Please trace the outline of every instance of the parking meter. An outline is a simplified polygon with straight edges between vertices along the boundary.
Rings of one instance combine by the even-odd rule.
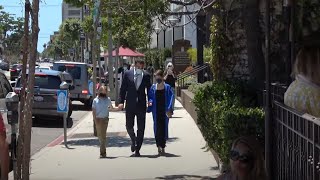
[[[9,92],[6,97],[6,101],[5,99],[7,110],[7,116],[8,124],[12,125],[11,126],[11,137],[10,150],[11,154],[10,161],[10,172],[12,169],[15,173],[16,171],[16,160],[17,140],[17,127],[19,116],[19,110],[18,112],[19,106],[19,96],[14,92]]]
[[[66,91],[66,94],[62,96],[61,95],[61,100],[59,94],[58,95],[58,99],[57,97],[58,102],[57,103],[59,111],[63,113],[63,117],[64,133],[64,143],[66,148],[69,148],[67,144],[67,119],[69,108],[68,106],[70,106],[69,101],[69,91],[70,85],[65,81],[60,84],[60,90],[65,91]],[[59,101],[65,101],[65,102],[67,106],[65,109],[60,109],[59,105]],[[62,92],[59,93],[63,94]]]

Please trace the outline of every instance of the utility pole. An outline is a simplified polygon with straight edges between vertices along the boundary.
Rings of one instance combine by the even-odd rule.
[[[112,33],[111,29],[112,25],[112,12],[109,4],[108,7],[108,11],[107,9],[108,19],[108,64],[107,63],[106,59],[105,62],[105,68],[108,65],[108,76],[109,82],[110,93],[110,97],[113,99],[115,99],[114,82],[113,64],[113,56],[112,52],[113,50]]]

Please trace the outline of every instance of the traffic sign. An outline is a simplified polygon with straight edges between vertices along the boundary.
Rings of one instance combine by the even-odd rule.
[[[94,85],[93,81],[89,80],[88,84],[89,88],[88,86],[89,92],[90,93],[88,94],[93,95],[93,83]]]
[[[65,113],[68,112],[68,90],[58,90],[57,93],[57,112]]]

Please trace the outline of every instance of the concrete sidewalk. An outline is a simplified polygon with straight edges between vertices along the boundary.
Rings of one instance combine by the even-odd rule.
[[[158,157],[153,132],[153,122],[151,114],[147,114],[147,118],[144,144],[140,152],[143,157],[130,157],[132,154],[130,150],[131,141],[125,129],[125,114],[122,112],[112,112],[110,115],[110,120],[107,134],[108,138],[107,159],[99,159],[99,143],[96,137],[92,135],[93,129],[93,125],[91,112],[89,112],[84,120],[69,132],[68,142],[71,149],[66,149],[59,138],[50,144],[32,157],[31,168],[31,180],[82,180],[137,179],[209,179],[214,178],[218,175],[217,164],[212,154],[205,149],[205,142],[199,130],[194,121],[178,101],[176,101],[176,110],[174,116],[170,121],[169,128],[169,139],[166,150],[168,154],[166,157]]]

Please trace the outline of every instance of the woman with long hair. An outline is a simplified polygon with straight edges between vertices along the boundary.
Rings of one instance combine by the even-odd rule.
[[[164,72],[164,77],[165,83],[169,84],[173,93],[174,96],[175,94],[175,88],[176,76],[174,72],[174,67],[172,63],[170,62],[169,62],[166,67],[165,74]],[[173,114],[175,101],[175,96],[173,99],[171,110],[169,114],[170,119],[171,118]]]
[[[251,136],[245,136],[237,139],[233,142],[232,147],[230,153],[230,170],[226,173],[220,176],[217,180],[266,180],[267,178],[264,161],[263,151],[260,144],[255,137]]]
[[[291,83],[284,96],[284,103],[289,106],[301,112],[310,114],[317,117],[320,117],[320,77],[319,73],[320,67],[320,47],[310,47],[306,46],[301,49],[298,54],[296,60],[294,67],[293,74],[296,80]]]
[[[165,155],[166,140],[168,139],[168,129],[169,119],[171,112],[172,108],[171,110],[173,99],[173,94],[170,85],[166,84],[164,81],[164,74],[162,70],[157,70],[155,74],[155,77],[156,83],[152,85],[149,92],[148,101],[148,112],[152,112],[153,116],[154,124],[154,132],[159,155]]]

